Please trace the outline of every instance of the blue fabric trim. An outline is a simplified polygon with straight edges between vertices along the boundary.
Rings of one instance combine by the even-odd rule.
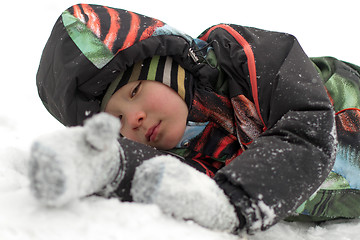
[[[205,128],[209,122],[200,123],[194,122],[189,121],[187,124],[184,135],[183,136],[179,143],[177,144],[176,148],[186,148],[187,146],[190,141],[201,133],[202,133]]]

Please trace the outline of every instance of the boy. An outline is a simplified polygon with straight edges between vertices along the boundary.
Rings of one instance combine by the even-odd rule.
[[[111,132],[118,129],[114,123],[107,127],[105,123],[113,120],[91,120],[78,135],[84,135],[81,145],[87,155],[90,149],[96,149],[88,157],[95,166],[103,161],[109,176],[98,181],[94,189],[87,185],[81,196],[99,191],[106,186],[102,193],[114,194],[121,199],[157,203],[165,212],[183,219],[191,219],[207,227],[229,231],[246,228],[250,232],[267,228],[297,211],[303,219],[308,216],[313,220],[323,220],[341,217],[357,217],[360,211],[351,211],[346,207],[350,201],[356,202],[359,194],[350,178],[357,175],[348,171],[358,162],[357,155],[358,148],[354,142],[358,137],[358,93],[356,87],[360,80],[358,67],[332,58],[309,59],[293,36],[235,25],[220,24],[207,29],[197,39],[193,39],[158,20],[127,11],[94,5],[80,4],[67,9],[58,20],[43,53],[37,77],[39,94],[49,112],[66,126],[82,125],[85,119],[103,110],[121,119],[121,134],[127,138],[119,138],[118,155],[111,151],[104,160],[95,153],[115,149]],[[51,159],[56,158],[56,143],[51,151],[41,139],[32,151],[32,188],[38,198],[57,206],[60,191],[67,192],[65,188],[57,188],[48,196],[51,187],[64,185],[65,177],[58,173],[55,184],[47,184],[46,168],[55,170],[64,169],[62,161],[56,166]],[[179,178],[184,172],[192,172],[188,168],[165,161],[143,161],[165,153],[157,150],[164,150],[179,157],[182,161],[213,178],[218,186],[197,189],[201,197],[195,199],[188,196],[197,192],[189,190],[197,177]],[[334,162],[337,143],[336,131],[339,133],[339,147],[353,157],[340,158],[344,164],[335,165],[335,172],[330,174]],[[166,182],[175,182],[177,178],[187,189],[167,193]],[[176,198],[186,196],[189,212],[176,210],[176,205],[182,203]],[[60,156],[66,163],[74,161],[72,168],[79,169],[85,165],[80,157],[75,160]],[[100,132],[110,132],[102,137],[110,139],[108,143],[101,144]],[[200,217],[207,211],[213,213],[208,222]],[[352,190],[351,199],[345,200],[344,190]],[[208,198],[204,197],[207,190],[217,192]],[[72,133],[60,138],[70,139],[77,134]],[[328,176],[330,180],[317,192]],[[205,206],[205,210],[198,212],[199,206]],[[335,118],[331,99],[337,113]],[[158,148],[149,148],[136,142]],[[157,201],[162,195],[165,201]],[[216,211],[210,211],[216,205]]]

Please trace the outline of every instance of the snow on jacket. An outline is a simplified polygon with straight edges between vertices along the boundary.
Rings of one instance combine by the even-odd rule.
[[[79,4],[68,8],[58,19],[43,52],[37,76],[39,94],[47,110],[65,126],[81,125],[84,119],[100,111],[101,101],[108,87],[120,74],[135,63],[154,56],[170,56],[195,77],[187,87],[187,101],[191,120],[210,123],[209,132],[203,131],[196,139],[202,146],[190,144],[185,150],[188,160],[209,174],[213,171],[214,178],[230,199],[249,231],[265,229],[295,212],[298,207],[312,196],[329,175],[335,159],[336,138],[334,110],[322,81],[312,62],[301,48],[295,37],[289,34],[273,32],[231,24],[220,24],[205,30],[196,40],[176,30],[159,20],[124,10],[95,5]],[[214,117],[213,109],[204,106],[208,96],[214,96],[211,101],[216,101],[232,110],[231,130],[221,118],[222,111],[217,112],[218,117]],[[201,141],[201,137],[212,131],[214,135],[209,135]],[[211,65],[211,59],[216,59],[217,65]],[[226,149],[230,141],[235,147]]]

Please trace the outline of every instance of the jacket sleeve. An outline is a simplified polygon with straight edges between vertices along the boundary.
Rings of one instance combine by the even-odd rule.
[[[115,188],[115,192],[110,192],[110,196],[113,196],[118,198],[122,201],[134,201],[130,193],[132,181],[135,173],[136,168],[142,164],[145,161],[158,156],[170,155],[177,158],[182,162],[190,166],[203,173],[206,173],[207,169],[202,166],[202,165],[187,158],[182,157],[169,151],[164,151],[158,150],[152,147],[130,140],[126,138],[120,137],[118,140],[122,148],[120,160],[121,162],[119,172],[115,180],[111,183]],[[105,188],[104,191],[97,193],[101,195],[109,196],[109,195]]]
[[[214,28],[208,36],[207,41],[215,40],[219,43],[218,58],[220,65],[226,74],[229,82],[230,98],[242,94],[254,102],[265,127],[264,132],[248,146],[247,150],[228,165],[217,172],[215,180],[228,196],[237,209],[239,216],[245,216],[248,231],[264,230],[290,214],[314,193],[328,175],[331,169],[335,158],[336,138],[334,115],[330,101],[318,74],[296,39],[291,35],[232,25],[226,25],[231,31],[226,28]],[[256,72],[255,78],[251,76]]]

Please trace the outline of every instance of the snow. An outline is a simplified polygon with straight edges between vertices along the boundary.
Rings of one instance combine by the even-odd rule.
[[[45,109],[38,98],[35,83],[35,77],[41,53],[55,21],[63,10],[79,2],[67,0],[55,1],[35,0],[31,1],[19,0],[16,5],[11,1],[2,2],[2,11],[0,15],[2,34],[0,48],[2,61],[0,131],[0,239],[9,240],[34,240],[71,239],[82,240],[103,239],[149,239],[216,239],[229,240],[238,238],[231,235],[202,228],[192,222],[183,222],[172,219],[162,214],[156,206],[131,203],[122,203],[114,199],[110,200],[94,197],[77,201],[58,209],[44,208],[33,199],[29,191],[29,182],[27,178],[27,161],[32,140],[43,133],[63,128]],[[240,24],[278,31],[288,32],[296,36],[309,56],[329,55],[360,65],[359,33],[355,33],[360,19],[357,6],[357,0],[340,1],[336,0],[290,2],[285,0],[255,1],[224,0],[219,3],[185,0],[176,5],[165,0],[153,1],[138,0],[134,1],[101,0],[87,2],[102,4],[127,9],[161,19],[172,26],[193,36],[197,35],[209,26],[222,22]],[[242,236],[246,239],[261,240],[267,239],[324,240],[357,239],[360,233],[360,221],[354,220],[331,222],[320,225],[282,222],[265,232],[252,236]]]

